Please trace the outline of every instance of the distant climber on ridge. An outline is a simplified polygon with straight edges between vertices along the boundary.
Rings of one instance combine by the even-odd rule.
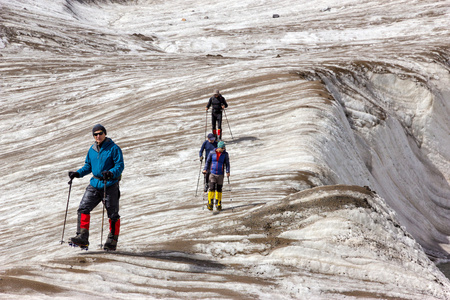
[[[209,100],[205,110],[208,110],[212,105],[212,115],[211,113],[212,120],[212,131],[216,138],[220,140],[222,139],[222,110],[223,110],[228,107],[228,105],[225,99],[220,93],[218,89],[217,89],[213,91],[213,95]]]

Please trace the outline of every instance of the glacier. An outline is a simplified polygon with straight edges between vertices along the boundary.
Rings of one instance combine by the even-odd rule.
[[[194,299],[450,299],[450,281],[437,267],[450,260],[450,55],[449,50],[450,6],[448,1],[385,1],[325,0],[311,1],[229,0],[226,5],[215,1],[103,0],[0,0],[0,119],[1,165],[0,299]],[[98,207],[92,212],[90,250],[84,252],[63,244],[76,231],[76,209],[90,177],[74,180],[69,198],[67,172],[81,167],[92,140],[91,127],[100,122],[124,152],[125,168],[121,185],[121,233],[117,252],[107,253],[96,249],[101,240],[102,208]],[[223,211],[215,216],[205,209],[205,197],[196,191],[200,164],[197,154],[210,126],[210,115],[203,109],[215,88],[219,88],[229,104],[223,126],[223,135],[231,160],[231,181],[224,185]],[[64,237],[62,233],[66,205],[70,201]]]

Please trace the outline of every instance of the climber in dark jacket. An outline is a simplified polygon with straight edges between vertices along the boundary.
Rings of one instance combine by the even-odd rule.
[[[215,141],[215,135],[211,133],[209,133],[207,137],[207,140],[205,140],[201,147],[199,154],[201,162],[203,159],[203,152],[205,152],[205,158],[208,158],[210,151],[216,150],[217,146],[217,141]],[[204,192],[208,192],[209,182],[209,170],[206,171],[208,172],[204,174]]]
[[[212,97],[210,98],[206,107],[206,111],[207,110],[212,106],[212,112],[211,116],[212,120],[212,131],[215,136],[220,140],[222,139],[222,110],[223,110],[228,107],[228,105],[224,97],[220,94],[219,90],[215,89],[213,93],[214,93]]]

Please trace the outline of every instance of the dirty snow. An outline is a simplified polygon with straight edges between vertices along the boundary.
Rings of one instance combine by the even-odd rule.
[[[0,299],[154,299],[450,299],[450,282],[435,265],[450,258],[450,120],[450,72],[448,45],[450,22],[449,1],[286,1],[227,1],[227,5],[210,1],[150,1],[0,0],[0,100],[1,108],[0,129],[0,202]],[[90,250],[85,252],[60,244],[67,200],[70,206],[63,238],[65,243],[76,231],[76,210],[90,176],[74,180],[69,199],[68,172],[81,167],[92,140],[91,127],[100,122],[124,152],[125,168],[121,185],[121,232],[117,253],[99,252],[102,212],[100,205],[92,212]],[[211,118],[203,109],[214,88],[219,88],[229,104],[223,125],[224,137],[231,160],[231,178],[224,186],[224,210],[216,216],[204,208],[205,200],[200,188],[195,196],[200,165],[198,154]]]

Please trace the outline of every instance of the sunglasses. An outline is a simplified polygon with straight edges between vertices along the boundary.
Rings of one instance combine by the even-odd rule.
[[[93,136],[103,135],[105,133],[103,131],[98,133],[93,133]]]

